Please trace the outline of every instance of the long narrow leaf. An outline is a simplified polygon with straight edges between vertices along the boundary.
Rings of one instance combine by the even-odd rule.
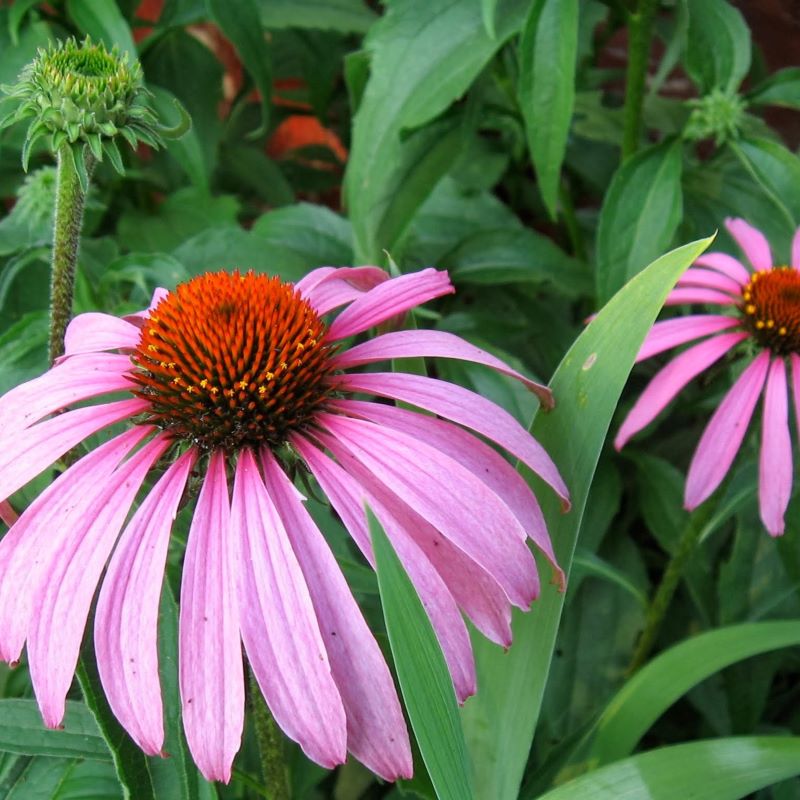
[[[531,431],[546,448],[569,481],[573,505],[571,513],[561,516],[556,498],[539,483],[538,491],[561,566],[568,573],[588,492],[612,416],[640,346],[675,281],[710,243],[711,238],[685,245],[661,257],[619,291],[581,335],[564,358],[551,382],[557,405],[553,412],[538,415]],[[552,586],[545,587],[533,613],[515,616],[513,627],[515,642],[508,654],[479,637],[475,637],[479,693],[465,704],[462,716],[476,774],[476,789],[479,796],[501,800],[516,798],[535,728],[548,675],[564,597]]]

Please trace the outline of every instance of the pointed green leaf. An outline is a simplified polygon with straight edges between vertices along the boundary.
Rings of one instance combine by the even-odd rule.
[[[440,800],[469,800],[474,797],[469,778],[468,756],[458,715],[455,692],[445,660],[424,607],[384,531],[372,512],[367,509],[375,558],[379,589],[390,644],[404,701],[423,759]]]
[[[116,143],[113,139],[109,139],[104,142],[104,150],[116,172],[121,175],[125,174],[124,164],[123,163],[122,158]]]
[[[627,281],[635,275],[671,244],[682,215],[682,146],[680,141],[670,140],[638,153],[624,164],[615,174],[602,206],[597,236],[597,287],[598,303],[603,304]]]
[[[655,261],[617,293],[582,333],[563,359],[550,384],[557,402],[554,411],[537,415],[531,431],[549,453],[569,483],[573,510],[561,515],[557,498],[526,471],[522,472],[536,487],[560,564],[568,575],[590,485],[610,422],[637,353],[667,295],[681,274],[710,245],[711,238],[681,246]],[[481,637],[475,637],[479,692],[462,707],[462,721],[475,768],[477,795],[495,800],[515,800],[528,756],[553,653],[564,597],[553,585],[544,586],[535,609],[529,614],[514,613],[514,644],[507,654]]]
[[[87,34],[97,41],[101,41],[110,49],[116,45],[122,52],[127,52],[132,62],[137,59],[137,52],[130,28],[116,2],[87,2],[87,0],[67,0],[67,12],[82,33]]]
[[[696,742],[668,747],[638,755],[591,772],[540,796],[537,800],[620,800],[686,800],[691,797],[706,800],[738,800],[762,788],[784,780],[800,773],[800,737],[740,737]]]
[[[532,6],[523,30],[519,48],[520,68],[519,91],[520,103],[524,117],[529,147],[538,180],[539,191],[551,217],[555,219],[561,167],[564,158],[575,98],[575,74],[578,37],[578,0],[536,0]]]
[[[651,725],[678,699],[703,680],[729,665],[764,652],[800,644],[800,619],[736,625],[707,632],[682,642],[657,656],[628,681],[607,706],[596,726],[596,735],[588,757],[591,763],[605,764],[630,754]]]

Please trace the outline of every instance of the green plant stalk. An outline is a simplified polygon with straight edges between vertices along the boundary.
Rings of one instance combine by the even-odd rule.
[[[642,129],[642,112],[654,15],[658,4],[658,0],[639,0],[637,9],[630,14],[628,22],[628,58],[626,74],[626,88],[623,119],[622,160],[625,161],[637,151]]]
[[[643,666],[655,643],[672,599],[689,560],[693,555],[700,539],[716,508],[716,503],[707,501],[692,513],[689,518],[676,548],[670,560],[647,610],[645,620],[645,626],[639,639],[627,670],[627,674],[631,675]]]
[[[72,314],[75,275],[84,213],[86,194],[81,187],[76,167],[68,144],[63,144],[58,152],[58,162],[51,275],[49,352],[51,366],[64,352],[64,335]],[[94,164],[92,154],[86,154],[86,173],[91,175]]]
[[[291,800],[288,766],[285,757],[283,737],[274,720],[266,704],[252,670],[248,669],[249,674],[250,704],[253,715],[263,777],[267,795],[272,800]]]

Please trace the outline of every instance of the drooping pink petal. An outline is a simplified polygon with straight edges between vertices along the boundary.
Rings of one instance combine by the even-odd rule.
[[[362,267],[343,267],[339,268],[325,267],[312,271],[294,286],[307,301],[314,307],[318,314],[323,315],[362,296],[365,292],[389,279],[389,275],[379,267],[366,266]]]
[[[457,461],[485,483],[512,511],[527,534],[548,559],[553,567],[556,583],[563,588],[565,575],[557,563],[544,519],[536,498],[518,471],[496,451],[473,435],[452,423],[386,404],[344,399],[329,402],[329,407],[351,416],[357,416],[408,434],[434,447]]]
[[[45,489],[22,514],[17,522],[0,541],[0,659],[11,663],[18,660],[28,632],[35,598],[52,562],[92,512],[120,460],[153,429],[139,425],[110,440],[79,460]]]
[[[569,492],[554,463],[544,449],[509,413],[476,393],[452,383],[426,377],[400,373],[338,374],[330,380],[339,388],[382,396],[410,403],[470,428],[494,441],[519,459],[551,486],[559,497],[565,510],[569,508]]]
[[[191,448],[174,462],[146,497],[123,532],[107,570],[98,599],[95,618],[94,639],[99,673],[111,710],[141,749],[151,755],[160,754],[164,740],[163,711],[158,668],[157,635],[159,606],[170,533],[189,473],[198,455]]]
[[[408,734],[391,674],[374,637],[368,627],[324,538],[302,503],[299,494],[268,451],[262,451],[262,457],[267,489],[277,509],[306,581],[330,663],[332,674],[341,695],[347,718],[347,748],[369,769],[389,781],[411,776],[413,768]]]
[[[737,259],[727,254],[723,253],[712,252],[703,254],[695,260],[694,264],[698,266],[708,267],[724,274],[733,279],[743,287],[749,282],[750,277],[750,273],[746,267]]]
[[[66,696],[71,684],[92,599],[103,569],[135,497],[148,471],[170,444],[166,437],[159,435],[141,448],[110,477],[103,492],[78,526],[72,532],[48,567],[34,605],[28,642],[28,656],[31,679],[45,724],[49,727],[57,727],[63,719]]]
[[[385,281],[357,299],[339,314],[329,328],[328,338],[333,341],[361,333],[399,314],[407,311],[434,298],[455,292],[447,273],[429,268],[415,273],[405,275]]]
[[[755,269],[760,271],[770,269],[773,265],[770,247],[763,233],[752,226],[742,219],[734,218],[726,218],[725,223],[726,227]]]
[[[275,720],[285,733],[297,742],[311,759],[329,768],[346,760],[347,733],[345,712],[329,661],[305,578],[288,538],[283,521],[268,495],[251,452],[246,448],[240,453],[235,476],[230,529],[241,543],[239,596],[242,640],[254,674]]]
[[[374,561],[364,507],[365,502],[369,503],[380,522],[417,592],[430,619],[448,666],[459,703],[474,694],[476,686],[475,666],[468,632],[454,600],[439,574],[421,550],[405,533],[377,499],[368,494],[359,481],[298,434],[291,434],[290,439],[301,454],[350,534],[373,566]]]
[[[538,590],[535,562],[525,542],[521,525],[508,508],[490,489],[456,461],[427,445],[397,431],[357,419],[321,413],[317,415],[318,424],[333,435],[324,442],[348,471],[352,471],[351,462],[356,461],[392,492],[417,511],[470,557],[483,567],[502,587],[511,602],[524,610],[529,607]]]
[[[351,463],[349,467],[353,475],[367,491],[370,504],[394,521],[388,525],[394,534],[411,538],[436,570],[450,593],[464,612],[481,632],[492,641],[506,648],[511,644],[511,607],[503,590],[491,575],[450,541],[360,465]]]
[[[690,465],[685,490],[685,507],[692,511],[711,495],[726,475],[741,444],[765,380],[770,360],[769,351],[762,351],[744,371],[722,401],[709,422],[701,438]]]
[[[791,266],[795,269],[800,270],[800,228],[798,228],[793,237],[791,249]]]
[[[632,436],[652,422],[689,381],[708,368],[738,343],[747,338],[748,334],[743,332],[735,332],[720,335],[704,341],[686,350],[671,361],[654,376],[638,399],[621,426],[614,441],[615,449],[620,450]]]
[[[739,282],[715,270],[696,267],[692,267],[685,271],[678,280],[677,286],[682,287],[698,287],[711,289],[729,293],[737,297],[741,295],[742,287]]]
[[[25,430],[22,436],[17,431],[5,432],[5,437],[0,433],[0,498],[6,498],[88,436],[112,424],[135,415],[148,407],[148,402],[137,399],[133,399],[78,409],[41,422]]]
[[[40,376],[15,387],[0,398],[0,431],[20,430],[26,428],[51,413],[77,402],[111,392],[128,390],[134,385],[126,375],[132,366],[129,357],[124,355],[101,353],[75,356],[57,365]]]
[[[795,421],[797,426],[798,436],[800,439],[800,357],[795,353],[791,353],[790,356],[792,385],[792,391],[795,414]]]
[[[66,330],[64,342],[65,352],[63,359],[79,354],[121,349],[135,349],[140,339],[140,330],[134,325],[121,318],[104,313],[91,312],[81,314],[72,319]]]
[[[740,321],[734,317],[702,314],[679,317],[655,323],[648,334],[636,358],[636,364],[657,354],[698,338],[739,325]]]
[[[710,289],[696,288],[687,288],[681,287],[672,290],[669,294],[664,305],[669,306],[692,304],[734,305],[735,301],[731,296],[722,292]]]
[[[230,524],[230,506],[225,468],[225,456],[216,449],[211,455],[192,521],[184,559],[181,589],[179,627],[179,678],[183,720],[187,741],[195,763],[208,780],[230,781],[233,759],[240,746],[244,720],[244,680],[239,629],[239,611],[236,588],[240,566],[238,562],[238,531],[234,532]]]
[[[761,518],[771,536],[784,534],[784,516],[791,495],[793,474],[791,440],[789,429],[786,373],[783,357],[778,357],[772,362],[767,379],[764,399],[761,449],[759,463],[759,503]]]
[[[406,330],[384,334],[349,349],[337,355],[334,359],[335,366],[341,369],[346,369],[372,362],[405,357],[436,357],[458,359],[485,365],[501,373],[519,380],[531,391],[538,396],[545,408],[553,408],[553,396],[548,388],[524,376],[499,359],[455,335],[446,332],[431,330]]]

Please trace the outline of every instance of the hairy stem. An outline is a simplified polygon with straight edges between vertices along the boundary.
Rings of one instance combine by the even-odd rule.
[[[266,704],[252,670],[249,670],[250,706],[253,714],[262,772],[267,794],[272,800],[291,800],[288,768],[285,758],[283,738]]]
[[[641,135],[642,125],[642,112],[653,23],[658,0],[639,0],[637,8],[629,15],[628,32],[628,58],[626,74],[626,89],[623,120],[622,157],[624,161],[636,152]]]
[[[633,674],[644,664],[655,643],[672,599],[689,560],[693,555],[700,538],[713,514],[716,504],[707,501],[691,514],[689,518],[676,548],[670,560],[647,610],[645,620],[645,626],[639,639],[627,671],[628,675]]]
[[[85,204],[85,193],[82,188],[69,145],[63,144],[58,153],[58,163],[51,278],[49,353],[51,365],[64,351],[64,335],[72,314],[75,275]],[[86,159],[87,173],[91,174],[93,162],[89,154]]]

